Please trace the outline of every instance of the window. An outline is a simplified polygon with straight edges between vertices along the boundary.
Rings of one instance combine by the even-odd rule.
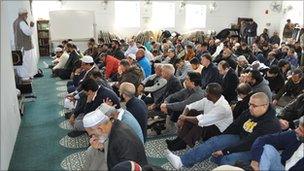
[[[199,5],[187,4],[186,7],[186,14],[185,21],[186,27],[191,29],[198,28],[205,28],[206,24],[206,6],[204,5]]]
[[[169,28],[174,28],[175,26],[175,3],[159,2],[153,2],[152,5],[152,15],[150,23],[150,28],[154,29]]]
[[[61,3],[58,1],[32,1],[33,16],[34,20],[41,20],[39,19],[49,20],[49,11],[56,10],[62,9],[61,8]]]
[[[139,2],[123,1],[115,1],[115,26],[117,27],[132,28],[136,27],[140,27],[140,6]]]

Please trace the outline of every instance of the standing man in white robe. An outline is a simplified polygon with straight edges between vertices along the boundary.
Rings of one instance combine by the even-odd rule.
[[[21,50],[23,54],[23,62],[22,66],[20,66],[16,67],[17,75],[23,79],[24,80],[31,79],[36,73],[37,75],[37,59],[35,53],[34,47],[31,38],[32,33],[33,35],[34,29],[34,24],[31,20],[30,24],[27,23],[28,13],[29,12],[25,9],[21,8],[22,9],[19,9],[18,17],[14,22],[13,24],[14,34],[15,50]]]

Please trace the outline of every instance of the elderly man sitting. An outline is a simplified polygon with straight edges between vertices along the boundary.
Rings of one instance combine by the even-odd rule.
[[[136,119],[140,126],[142,130],[144,141],[146,140],[147,132],[147,118],[148,112],[146,104],[140,99],[139,100],[136,96],[135,98],[135,91],[136,93],[135,87],[132,83],[126,82],[125,82],[121,84],[119,90],[120,95],[126,103],[126,108]]]
[[[90,143],[92,148],[96,149],[103,150],[106,145],[107,149],[106,155],[107,161],[107,166],[110,171],[115,165],[116,165],[122,161],[129,160],[134,161],[141,165],[145,165],[148,163],[143,144],[133,131],[133,130],[119,120],[111,119],[105,115],[99,110],[95,110],[84,117],[83,122],[84,126],[90,137]],[[101,170],[106,168],[98,168]]]
[[[99,108],[104,114],[110,118],[114,118],[115,120],[119,120],[129,126],[140,139],[142,142],[143,143],[144,143],[144,139],[142,130],[138,122],[134,116],[128,111],[124,109],[120,108],[121,109],[116,109],[116,108],[105,103],[103,103]]]
[[[167,158],[174,167],[175,169],[179,169],[183,166],[187,167],[191,167],[195,164],[209,158],[211,156],[213,156],[212,160],[218,164],[227,164],[232,165],[239,160],[243,162],[249,163],[252,158],[251,157],[250,149],[255,140],[259,137],[265,135],[279,132],[281,130],[279,121],[276,117],[276,113],[269,103],[270,101],[266,94],[262,92],[258,92],[251,96],[249,103],[249,110],[246,111],[225,130],[222,135],[215,136],[209,139],[198,146],[190,150],[186,153],[180,157],[167,150]]]
[[[162,64],[158,63],[156,63],[154,64],[155,70],[155,74],[152,75],[144,79],[138,87],[137,90],[139,95],[142,95],[141,99],[147,104],[155,103],[156,102],[158,98],[160,98],[166,88],[167,80],[161,77],[162,71]],[[148,96],[150,93],[151,97]]]

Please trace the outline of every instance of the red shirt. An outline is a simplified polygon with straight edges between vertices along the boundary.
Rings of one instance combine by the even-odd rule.
[[[105,71],[106,75],[106,79],[110,78],[111,75],[116,73],[118,72],[118,68],[119,66],[120,60],[119,60],[116,58],[112,56],[108,55],[107,54],[105,61],[105,67],[106,65]]]

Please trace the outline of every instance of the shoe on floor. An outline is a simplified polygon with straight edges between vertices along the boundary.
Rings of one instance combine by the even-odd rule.
[[[174,144],[168,145],[168,149],[171,151],[177,151],[185,149],[187,146],[187,144],[182,140],[179,141]]]
[[[179,156],[175,155],[170,151],[169,150],[165,150],[165,154],[167,159],[171,164],[174,168],[178,170],[179,169],[183,166],[181,159]]]
[[[177,136],[176,138],[172,140],[168,139],[165,140],[165,141],[167,145],[171,145],[175,144],[180,141],[183,140]]]
[[[76,131],[74,130],[68,133],[68,135],[69,137],[74,138],[84,134],[86,131]]]
[[[64,114],[66,119],[69,119],[73,113],[72,110],[71,112],[67,112]]]

